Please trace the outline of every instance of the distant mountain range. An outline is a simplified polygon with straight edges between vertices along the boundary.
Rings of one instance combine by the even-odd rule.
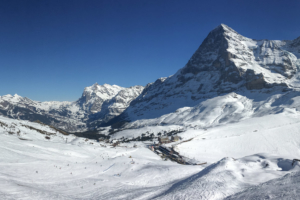
[[[0,113],[4,116],[12,118],[33,121],[39,120],[41,122],[71,132],[82,131],[94,128],[94,124],[100,125],[108,121],[121,113],[129,106],[130,102],[140,94],[144,88],[143,86],[134,86],[129,88],[125,88],[115,85],[110,85],[106,84],[102,85],[95,84],[85,88],[81,98],[74,102],[58,102],[54,101],[48,102],[40,102],[31,100],[25,97],[22,97],[18,95],[6,95],[0,97]]]
[[[294,103],[290,102],[299,95],[300,83],[299,69],[300,65],[300,37],[294,40],[255,40],[242,36],[228,26],[221,24],[209,33],[207,37],[184,67],[168,78],[161,78],[144,86],[136,86],[125,88],[115,85],[98,85],[97,83],[90,87],[86,87],[81,97],[76,102],[41,102],[33,101],[25,97],[7,95],[0,97],[0,113],[5,116],[18,119],[24,119],[32,121],[38,120],[44,123],[70,132],[74,132],[98,129],[99,127],[112,125],[116,128],[133,128],[143,126],[150,126],[172,124],[192,124],[204,127],[214,126],[218,124],[238,121],[245,118],[278,112],[285,107],[289,107]],[[299,105],[293,105],[296,110]]]

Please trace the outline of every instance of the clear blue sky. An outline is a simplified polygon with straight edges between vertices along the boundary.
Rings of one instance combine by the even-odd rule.
[[[96,82],[101,83],[115,84],[125,87],[136,85],[145,85],[156,80],[157,78],[172,75],[179,69],[183,67],[211,30],[223,22],[244,36],[256,39],[293,39],[300,36],[300,1],[260,0],[245,1],[241,0],[208,0],[204,1],[196,0],[75,0],[0,0],[0,64],[1,68],[0,89],[0,95],[11,94],[18,94],[38,101],[56,100],[60,101],[65,100],[70,101],[77,100],[81,95],[84,87],[89,86]]]

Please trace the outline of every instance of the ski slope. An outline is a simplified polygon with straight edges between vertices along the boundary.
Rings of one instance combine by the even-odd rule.
[[[190,142],[182,143],[176,146],[176,150],[188,157],[209,162],[214,162],[225,157],[232,157],[236,158],[259,153],[267,153],[292,159],[293,158],[300,158],[300,119],[298,114],[294,114],[280,113],[282,114],[271,115],[249,119],[236,123],[220,126],[205,130],[189,130],[181,134],[180,135],[184,138],[193,138]]]
[[[285,160],[265,154],[257,154],[255,155],[249,156],[239,159],[225,158],[209,166],[203,170],[187,179],[178,182],[166,191],[157,197],[156,199],[163,199],[167,200],[172,199],[223,199],[227,196],[233,195],[239,191],[242,191],[269,180],[273,180],[284,175],[294,171],[299,171],[299,164],[291,166],[291,160]],[[245,199],[243,198],[235,198],[238,199]]]
[[[300,198],[299,191],[299,186],[300,176],[299,172],[295,172],[285,175],[284,177],[269,181],[267,183],[259,184],[258,186],[252,187],[244,191],[228,197],[226,198],[227,200],[232,199],[230,200],[237,199],[298,199]]]
[[[189,166],[179,165],[170,161],[164,161],[141,143],[137,144],[138,148],[133,148],[133,144],[129,144],[114,148],[103,143],[101,145],[97,142],[75,137],[70,135],[66,136],[58,134],[52,135],[50,140],[45,139],[46,136],[34,130],[28,130],[21,128],[21,134],[9,134],[6,129],[1,127],[0,132],[0,199],[141,199],[145,199],[156,194],[170,186],[176,180],[183,179],[203,169],[203,167],[197,166]],[[0,117],[0,121],[11,127],[13,124],[17,130],[20,123],[42,130],[55,132],[48,127],[35,123],[25,121],[9,119]]]
[[[194,135],[194,139],[188,142],[177,145],[178,150],[183,154],[207,161],[208,165],[182,165],[169,161],[164,161],[157,155],[147,148],[148,142],[124,143],[114,148],[109,144],[63,134],[50,127],[37,123],[0,117],[0,181],[0,199],[222,199],[226,198],[237,199],[252,197],[249,193],[250,188],[255,188],[261,195],[265,194],[262,188],[267,187],[269,191],[276,191],[275,197],[280,196],[288,185],[282,185],[278,182],[291,176],[292,180],[288,179],[290,185],[298,180],[299,164],[292,165],[292,158],[300,154],[296,147],[298,145],[297,134],[291,133],[298,125],[297,116],[293,118],[287,114],[286,119],[282,115],[269,116],[269,124],[267,119],[262,119],[268,123],[263,126],[259,118],[244,121],[226,126],[215,127],[206,131],[200,130],[191,130],[181,133],[182,137]],[[264,135],[274,133],[268,136],[272,144],[277,141],[278,151],[274,151],[272,145],[266,145],[263,140],[259,140],[258,132]],[[243,141],[253,144],[248,147]],[[239,140],[231,140],[235,138],[247,137]],[[287,128],[288,132],[279,133]],[[266,153],[255,153],[261,150]],[[206,140],[199,139],[206,136]],[[296,192],[296,185],[292,190]],[[233,134],[241,134],[239,137]],[[268,185],[260,185],[264,182]],[[252,131],[257,128],[257,132]],[[49,135],[50,139],[45,138]],[[135,149],[134,144],[138,145]]]

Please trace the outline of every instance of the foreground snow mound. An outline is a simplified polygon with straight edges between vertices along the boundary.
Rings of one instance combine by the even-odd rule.
[[[225,197],[238,191],[242,188],[246,188],[247,184],[242,181],[243,175],[237,169],[233,162],[235,161],[231,158],[225,158],[215,164],[213,164],[197,174],[190,177],[175,184],[168,190],[163,194],[157,197],[157,199],[220,199]]]
[[[270,181],[250,188],[244,191],[226,198],[226,200],[237,200],[244,199],[242,200],[264,199],[272,199],[285,200],[300,199],[300,184],[299,186],[300,178],[300,172],[294,172],[296,173],[291,173],[284,176],[284,177],[273,180]]]
[[[286,171],[299,171],[299,165],[292,166],[292,160],[284,160],[280,158],[264,154],[259,154],[257,155],[249,156],[239,159],[225,158],[209,166],[200,172],[190,177],[175,184],[164,193],[156,197],[158,199],[221,199],[258,184],[282,176],[288,172]],[[240,200],[244,198],[236,198]],[[284,167],[282,169],[278,166]]]

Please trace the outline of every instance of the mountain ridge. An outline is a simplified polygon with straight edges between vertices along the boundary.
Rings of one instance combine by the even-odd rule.
[[[299,54],[300,48],[294,40],[289,41],[269,40],[255,40],[242,36],[228,26],[222,24],[211,31],[184,67],[180,69],[172,76],[167,78],[162,81],[159,79],[152,84],[145,87],[144,91],[131,104],[123,113],[111,122],[111,124],[120,121],[134,122],[136,120],[144,120],[158,118],[162,115],[175,112],[178,109],[184,107],[193,107],[205,100],[233,92],[239,93],[247,91],[259,91],[265,93],[273,93],[277,91],[287,90],[299,87],[298,69],[300,66]]]
[[[96,113],[100,113],[102,109],[108,111],[101,116],[108,118],[106,120],[110,119],[112,116],[116,116],[126,108],[132,100],[134,98],[140,93],[144,86],[134,86],[127,88],[114,85],[105,84],[101,86],[96,83],[91,86],[85,88],[81,97],[77,101],[71,102],[63,101],[65,102],[53,101],[40,102],[32,100],[26,97],[22,97],[16,94],[13,96],[9,94],[9,95],[0,96],[0,114],[12,118],[34,121],[38,120],[46,124],[51,125],[64,130],[72,132],[83,131],[88,129],[89,125],[86,121],[93,122]],[[110,101],[115,98],[118,100]],[[107,108],[109,105],[111,109]]]
[[[210,32],[183,68],[179,69],[175,74],[165,78],[160,78],[144,87],[136,86],[125,88],[115,85],[105,84],[101,86],[96,83],[91,86],[85,88],[82,95],[77,101],[61,103],[57,102],[37,103],[28,99],[20,101],[29,110],[26,115],[31,112],[50,119],[51,124],[70,131],[87,130],[117,124],[124,128],[128,122],[153,119],[156,123],[161,124],[164,120],[157,120],[166,115],[172,115],[179,109],[187,107],[191,108],[190,113],[194,111],[203,101],[215,101],[219,95],[224,97],[239,95],[248,99],[255,98],[249,93],[262,93],[267,94],[264,103],[268,103],[268,98],[283,91],[295,90],[300,87],[300,75],[297,71],[300,67],[300,37],[293,40],[256,40],[245,37],[226,25],[221,24]],[[19,109],[15,110],[14,103],[19,97],[10,97],[0,97],[0,112],[12,117],[16,117],[18,113],[22,113]],[[12,107],[6,109],[7,104]],[[4,99],[12,99],[7,101]]]

